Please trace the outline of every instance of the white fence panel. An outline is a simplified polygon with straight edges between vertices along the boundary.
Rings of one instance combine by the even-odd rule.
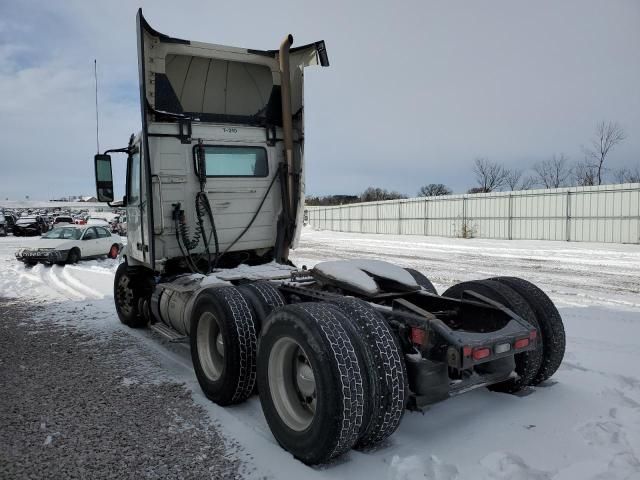
[[[621,184],[592,187],[580,187],[468,195],[456,195],[437,197],[428,197],[327,207],[307,207],[307,220],[314,229],[350,232],[399,234],[506,239],[528,239],[582,241],[640,244],[640,184]]]

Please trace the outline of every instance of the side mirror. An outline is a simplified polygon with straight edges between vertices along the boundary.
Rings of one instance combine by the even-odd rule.
[[[114,200],[113,185],[111,159],[110,155],[100,154],[94,155],[96,184],[97,192],[97,197],[99,202],[111,202]]]

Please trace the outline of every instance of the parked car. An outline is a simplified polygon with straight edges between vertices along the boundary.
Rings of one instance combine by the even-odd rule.
[[[110,229],[110,224],[105,218],[99,217],[89,217],[86,222],[87,225],[96,225],[103,226]]]
[[[68,216],[64,216],[60,215],[62,216],[57,216],[53,221],[53,227],[57,226],[68,225],[73,225],[74,221],[72,217]]]
[[[7,234],[7,222],[4,215],[0,213],[0,236],[6,236]]]
[[[13,232],[14,227],[16,222],[17,222],[17,216],[14,214],[5,212],[4,216],[5,218],[5,223],[6,221],[5,227],[7,230],[7,232]]]
[[[110,231],[113,233],[118,233],[118,226],[120,217],[121,216],[117,215],[113,217],[109,223],[110,223]]]
[[[99,226],[81,226],[69,225],[54,228],[28,247],[19,249],[15,255],[18,260],[30,265],[40,262],[52,264],[72,264],[84,259],[101,257],[106,255],[110,258],[117,258],[122,247],[119,237],[111,235],[107,228]]]
[[[117,231],[120,236],[127,236],[127,219],[126,217],[122,217],[119,222],[117,226]]]
[[[41,235],[48,231],[48,226],[41,216],[26,216],[24,217],[20,217],[16,222],[13,228],[13,232],[14,236],[30,236]]]

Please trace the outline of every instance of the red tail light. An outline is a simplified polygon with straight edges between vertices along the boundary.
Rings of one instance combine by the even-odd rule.
[[[473,359],[476,360],[480,360],[490,356],[491,355],[491,351],[490,349],[485,347],[480,347],[482,348],[475,348],[473,351]]]
[[[425,330],[415,327],[411,327],[410,335],[410,339],[413,344],[421,346],[425,346],[426,344],[427,334]]]
[[[516,349],[521,349],[527,347],[529,344],[529,338],[523,338],[525,339],[520,339],[515,342],[514,347]]]
[[[463,356],[466,357],[470,357],[472,354],[472,347],[470,346],[464,346],[463,349]]]

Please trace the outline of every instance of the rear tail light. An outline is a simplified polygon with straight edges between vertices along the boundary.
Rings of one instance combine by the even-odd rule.
[[[521,349],[527,347],[529,344],[529,338],[518,339],[514,344],[514,348],[517,349]]]
[[[415,327],[411,327],[410,334],[410,340],[414,345],[418,345],[423,347],[426,345],[427,335],[426,331],[420,328]]]
[[[473,350],[471,346],[464,346],[463,349],[463,356],[465,357],[469,357],[473,354],[472,353]]]
[[[480,360],[489,357],[491,354],[491,349],[490,349],[486,347],[482,347],[480,348],[475,348],[473,351],[473,359],[476,360]]]

